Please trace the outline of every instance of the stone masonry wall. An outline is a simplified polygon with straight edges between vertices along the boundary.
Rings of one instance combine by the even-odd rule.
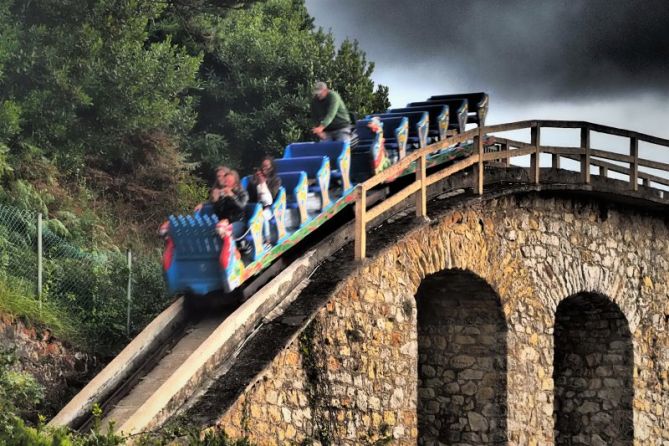
[[[473,445],[498,444],[506,439],[506,325],[498,296],[484,281],[465,271],[454,270],[431,275],[423,281],[416,296],[418,313],[418,414],[419,444],[466,444]]]
[[[338,298],[330,302],[292,345],[277,357],[270,371],[223,418],[219,424],[233,437],[247,436],[259,444],[368,444],[396,438],[415,439],[417,434],[416,413],[416,330],[411,328],[415,322],[415,301],[373,288],[358,290],[350,285],[338,292]]]
[[[284,350],[237,402],[224,413],[217,425],[233,435],[246,435],[259,444],[372,444],[383,439],[398,444],[416,444],[418,436],[418,334],[415,294],[426,277],[445,270],[464,269],[486,281],[499,298],[506,325],[507,440],[513,445],[547,445],[555,443],[553,359],[555,314],[560,301],[583,292],[604,296],[618,306],[630,329],[633,347],[633,423],[635,445],[669,444],[669,229],[663,219],[574,200],[530,195],[469,202],[459,210],[433,201],[428,207],[432,221],[402,232],[408,220],[400,220],[369,236],[371,257],[337,287],[328,304],[319,311],[307,329]]]
[[[75,350],[52,336],[49,330],[37,329],[22,322],[8,315],[0,315],[0,349],[13,351],[17,359],[17,368],[34,376],[43,388],[45,400],[36,410],[42,415],[51,416],[80,388],[98,371],[99,365],[95,357]]]
[[[633,440],[632,411],[633,349],[628,324],[620,310],[611,302],[603,296],[580,294],[562,301],[557,312],[555,332],[555,401],[556,445],[631,445]]]

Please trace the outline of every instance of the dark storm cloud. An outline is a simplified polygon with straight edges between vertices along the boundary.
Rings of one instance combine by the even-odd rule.
[[[453,87],[448,90],[480,88],[508,98],[530,97],[576,99],[620,97],[645,93],[669,96],[669,0],[575,0],[555,1],[533,0],[413,0],[307,0],[308,9],[316,18],[316,23],[332,30],[338,38],[351,37],[359,40],[371,59],[377,62],[377,71],[388,70],[396,73],[412,64],[419,64],[423,73],[428,69],[433,75],[442,75]]]

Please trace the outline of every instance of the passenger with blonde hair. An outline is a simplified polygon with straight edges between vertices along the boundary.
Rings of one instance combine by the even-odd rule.
[[[235,170],[231,170],[223,175],[223,187],[212,192],[212,196],[214,208],[214,212],[220,220],[226,219],[233,224],[233,231],[236,237],[243,234],[245,225],[245,208],[249,200],[248,192],[241,186],[239,175]]]
[[[231,171],[231,169],[223,165],[219,165],[215,171],[216,175],[216,179],[214,183],[209,192],[209,202],[213,204],[220,198],[222,191],[224,187],[224,181],[225,175]],[[195,212],[199,212],[203,207],[205,203],[199,203],[194,209]]]

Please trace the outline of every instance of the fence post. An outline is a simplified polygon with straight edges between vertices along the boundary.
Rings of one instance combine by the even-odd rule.
[[[633,191],[638,191],[638,158],[639,160],[638,151],[638,141],[637,137],[632,136],[634,137],[630,137],[630,156],[633,160],[630,166],[630,186]]]
[[[132,291],[132,253],[130,249],[128,249],[127,256],[128,273],[127,294],[127,323],[126,328],[128,337],[130,334],[130,319],[131,313]]]
[[[504,158],[501,160],[506,168],[510,166],[510,157],[508,157],[508,154],[505,154],[505,158]],[[500,145],[500,147],[502,152],[507,152],[509,149],[508,143],[505,142]]]
[[[42,302],[43,280],[43,239],[42,235],[43,229],[43,219],[42,213],[38,213],[37,232],[37,270],[37,289],[39,310],[41,314],[42,308]]]
[[[476,192],[479,196],[483,194],[484,176],[484,166],[483,164],[484,156],[483,135],[481,126],[479,127],[478,134],[474,138],[474,147],[478,154],[478,163],[476,169],[477,174],[476,177]]]
[[[364,259],[366,255],[366,191],[363,185],[358,185],[358,195],[355,204],[355,231],[354,238],[355,236],[354,249],[354,259],[359,260]]]
[[[552,167],[553,169],[558,170],[561,168],[560,155],[555,153],[553,154],[552,155]]]
[[[427,217],[426,204],[426,156],[422,155],[417,161],[416,172],[416,181],[420,181],[420,188],[417,193],[416,198],[416,217]]]
[[[583,148],[585,153],[581,157],[581,169],[582,181],[586,184],[590,184],[591,179],[590,178],[590,130],[587,126],[581,128],[581,148]]]
[[[531,155],[530,178],[533,184],[538,184],[540,179],[540,125],[537,123],[531,127],[531,145],[533,145],[535,151]]]

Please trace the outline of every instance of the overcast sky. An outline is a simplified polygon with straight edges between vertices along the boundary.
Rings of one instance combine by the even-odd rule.
[[[390,86],[392,105],[401,106],[410,101],[421,100],[430,95],[471,91],[487,91],[491,97],[489,123],[538,118],[585,120],[639,131],[669,138],[669,0],[337,0],[305,0],[318,26],[331,30],[339,42],[347,37],[357,39],[375,65],[374,81]]]

